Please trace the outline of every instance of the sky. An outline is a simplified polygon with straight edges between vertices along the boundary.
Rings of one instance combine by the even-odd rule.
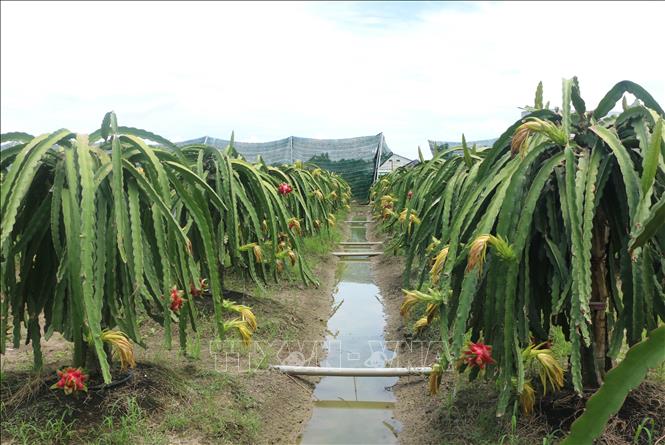
[[[1,130],[38,134],[64,128],[88,134],[98,128],[105,112],[115,110],[121,125],[143,128],[177,142],[202,136],[226,138],[234,131],[236,140],[256,142],[295,136],[319,138],[343,138],[384,133],[388,146],[395,152],[415,159],[418,145],[427,153],[427,140],[460,140],[463,132],[468,140],[495,138],[520,117],[520,107],[532,104],[537,82],[544,82],[545,100],[556,106],[561,100],[561,79],[578,76],[582,95],[591,109],[617,81],[629,79],[645,87],[661,104],[665,104],[665,84],[662,25],[665,2],[564,2],[560,3],[496,2],[337,2],[333,3],[93,2],[1,2],[0,74]]]

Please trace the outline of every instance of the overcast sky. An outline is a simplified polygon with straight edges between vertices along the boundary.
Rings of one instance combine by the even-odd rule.
[[[235,129],[237,141],[266,141],[291,135],[320,138],[339,138],[384,133],[392,151],[414,158],[419,144],[426,151],[427,139],[459,140],[463,131],[469,140],[496,137],[520,116],[518,107],[531,104],[538,80],[544,81],[546,100],[560,104],[561,78],[577,75],[588,107],[592,108],[615,82],[629,78],[645,87],[661,104],[665,104],[664,25],[665,2],[598,3],[413,3],[249,3],[101,2],[43,3],[1,2],[1,130],[41,133],[64,127],[77,132],[90,132],[98,128],[105,111],[116,110],[120,124],[148,129],[176,142],[205,135],[226,138]]]

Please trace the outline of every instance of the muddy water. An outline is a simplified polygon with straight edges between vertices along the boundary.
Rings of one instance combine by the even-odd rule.
[[[300,438],[300,444],[388,444],[397,443],[396,434],[401,426],[393,417],[392,411],[395,399],[389,388],[397,382],[398,377],[323,377],[317,385],[314,392],[315,402],[312,416]],[[339,307],[328,322],[328,334],[326,338],[326,356],[319,365],[326,367],[382,367],[394,356],[394,352],[385,347],[383,334],[385,322],[385,313],[378,288],[372,280],[371,265],[367,258],[355,259],[344,259],[339,261],[338,272],[339,281],[334,292],[334,305]],[[365,225],[352,226],[349,241],[367,241]],[[343,246],[349,250],[367,251],[367,247],[357,247]],[[353,219],[365,220],[364,215]]]

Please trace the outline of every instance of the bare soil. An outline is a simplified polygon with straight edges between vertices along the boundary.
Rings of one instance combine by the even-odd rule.
[[[429,396],[427,377],[403,376],[393,388],[397,400],[394,413],[395,417],[403,426],[397,438],[403,445],[480,444],[512,443],[511,438],[522,444],[542,444],[545,437],[556,440],[568,431],[574,419],[582,413],[589,393],[582,399],[571,391],[558,392],[555,398],[549,395],[541,400],[533,416],[518,416],[515,428],[511,427],[509,415],[499,419],[494,414],[496,391],[491,383],[482,381],[467,382],[466,377],[455,372],[444,373],[439,393],[435,396]],[[399,366],[429,366],[436,358],[437,347],[428,342],[437,340],[439,335],[435,325],[416,337],[411,326],[417,317],[412,316],[404,321],[399,310],[404,297],[402,292],[404,264],[403,257],[384,249],[384,255],[373,258],[373,273],[383,299],[387,316],[385,335],[387,340],[397,342]],[[598,444],[616,445],[665,443],[665,385],[661,382],[646,381],[630,394],[618,414],[612,417]],[[645,419],[653,419],[653,425],[648,424],[652,437],[650,443],[645,433],[634,443],[635,432]],[[385,239],[375,223],[368,229],[368,239],[373,241]]]
[[[203,300],[196,303],[200,312],[199,341],[188,344],[188,355],[180,353],[176,326],[173,333],[173,346],[171,350],[163,349],[163,329],[147,317],[139,323],[146,348],[134,347],[138,366],[129,382],[110,390],[89,392],[73,399],[48,388],[54,382],[55,370],[70,364],[71,345],[56,333],[47,341],[41,340],[45,363],[43,374],[35,375],[30,371],[32,364],[32,347],[23,345],[16,349],[9,348],[1,359],[2,376],[1,397],[3,403],[3,443],[10,443],[4,422],[46,421],[46,414],[67,412],[67,418],[94,430],[105,415],[121,415],[117,406],[129,397],[134,398],[148,418],[148,426],[166,434],[168,443],[205,444],[209,443],[278,444],[294,444],[311,414],[313,389],[317,378],[296,378],[268,369],[268,365],[285,358],[295,350],[309,357],[320,346],[331,311],[337,259],[329,255],[318,255],[308,260],[321,284],[318,288],[304,286],[297,282],[281,282],[262,291],[242,282],[230,283],[224,297],[251,306],[260,324],[254,336],[254,348],[247,350],[242,348],[239,341],[222,347],[215,341],[211,302]],[[190,426],[164,427],[163,422],[184,409],[196,416],[198,411],[205,411],[204,416],[219,416],[219,421],[202,418]],[[116,369],[114,375],[125,375]]]
[[[146,434],[153,429],[165,434],[167,443],[194,444],[230,443],[235,444],[295,444],[312,412],[312,394],[317,378],[295,378],[267,369],[268,364],[286,360],[295,351],[308,357],[318,352],[331,311],[337,259],[329,255],[320,255],[309,260],[321,284],[318,288],[307,288],[296,282],[282,282],[262,292],[240,280],[228,283],[225,297],[252,307],[259,321],[254,343],[260,346],[249,351],[226,344],[221,348],[214,341],[211,303],[204,300],[197,302],[201,317],[198,346],[190,343],[187,356],[179,351],[176,331],[171,351],[163,349],[163,333],[160,327],[149,319],[142,320],[141,329],[147,349],[135,348],[139,364],[131,380],[111,390],[90,392],[77,398],[67,397],[48,388],[53,382],[54,370],[68,364],[71,353],[70,344],[57,334],[42,343],[45,362],[44,373],[36,376],[29,371],[32,364],[31,346],[22,345],[16,349],[10,349],[1,357],[2,443],[12,443],[5,431],[5,422],[58,417],[65,411],[70,419],[75,419],[82,438],[87,436],[87,429],[100,428],[101,419],[107,415],[119,416],[129,411],[128,400],[132,397],[147,415]],[[546,398],[541,401],[536,414],[530,417],[520,417],[512,430],[509,418],[497,419],[493,411],[496,395],[493,386],[486,382],[467,383],[464,376],[451,372],[444,374],[439,394],[430,397],[426,377],[402,377],[393,388],[397,400],[394,415],[403,426],[398,436],[400,444],[495,444],[511,435],[521,444],[541,444],[544,436],[560,437],[583,408],[585,401],[572,394],[561,394],[555,399]],[[374,278],[381,291],[387,316],[385,339],[396,343],[398,366],[428,366],[436,360],[438,332],[431,328],[415,337],[411,326],[416,317],[405,320],[400,316],[403,258],[387,251],[372,260]],[[630,395],[619,414],[612,419],[599,443],[610,445],[631,444],[636,427],[647,417],[654,419],[652,434],[654,443],[665,434],[665,389],[662,384],[647,382]],[[368,229],[368,240],[383,239],[372,223]],[[342,232],[348,237],[349,228],[340,223]],[[647,443],[645,434],[637,443]],[[115,376],[125,375],[116,369]]]
[[[321,356],[319,349],[324,338],[327,321],[332,311],[332,295],[335,284],[335,273],[338,259],[330,255],[319,257],[316,264],[312,264],[321,285],[317,288],[308,288],[296,283],[285,287],[281,286],[271,301],[253,305],[258,311],[257,315],[260,319],[262,313],[273,319],[282,320],[281,325],[286,327],[288,344],[280,350],[278,357],[285,360],[292,351],[300,352],[306,357],[311,357],[315,350],[319,351],[317,357]],[[238,381],[256,402],[256,407],[260,420],[260,428],[256,443],[267,444],[295,444],[312,412],[314,384],[320,379],[313,377],[295,378],[282,373],[266,369],[262,371],[258,371]],[[281,348],[282,333],[277,333],[277,342]]]
[[[387,316],[385,331],[385,339],[399,344],[396,359],[403,366],[410,364],[414,366],[429,366],[436,359],[436,351],[422,351],[428,347],[418,341],[414,342],[411,330],[405,324],[400,314],[400,308],[403,298],[402,290],[404,265],[403,257],[395,255],[384,247],[384,254],[372,259],[375,282],[380,290]],[[403,426],[398,434],[399,444],[416,445],[443,444],[443,436],[435,421],[437,414],[442,403],[440,396],[445,393],[446,380],[442,382],[442,389],[439,396],[430,396],[428,392],[428,377],[416,376],[402,376],[393,388],[396,399],[394,416]],[[378,231],[375,223],[368,229],[368,239],[372,241],[382,240],[383,236]]]

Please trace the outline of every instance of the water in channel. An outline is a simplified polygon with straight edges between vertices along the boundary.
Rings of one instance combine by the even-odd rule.
[[[397,377],[327,377],[322,378],[315,388],[314,395],[315,399],[313,413],[300,438],[300,444],[397,444],[396,434],[402,426],[393,417],[394,396],[389,388],[397,382]],[[319,365],[323,367],[364,367],[371,368],[382,367],[394,357],[394,352],[385,347],[384,338],[385,313],[378,287],[373,282],[369,257],[353,258],[342,258],[338,264],[338,282],[334,292],[334,307],[340,306],[328,321],[326,343],[326,355]],[[366,226],[362,225],[351,225],[351,236],[349,241],[366,241]],[[348,250],[368,251],[368,247],[343,246]],[[357,220],[366,220],[367,216],[353,217]]]

